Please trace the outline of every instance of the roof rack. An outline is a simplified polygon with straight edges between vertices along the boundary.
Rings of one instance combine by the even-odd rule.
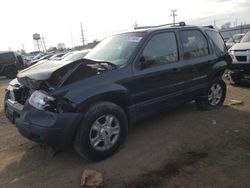
[[[203,26],[209,28],[214,29],[214,26],[213,25],[209,25],[207,26]]]
[[[134,30],[141,29],[145,29],[154,28],[166,26],[186,26],[186,23],[184,22],[180,22],[176,23],[172,23],[160,25],[154,26],[136,26],[135,25]]]

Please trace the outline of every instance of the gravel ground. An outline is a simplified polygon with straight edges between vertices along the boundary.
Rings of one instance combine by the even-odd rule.
[[[81,175],[84,169],[93,169],[99,171],[104,174],[105,179],[105,183],[104,187],[139,188],[162,188],[168,187],[203,188],[238,188],[250,188],[250,88],[244,87],[233,87],[228,84],[228,95],[224,106],[220,108],[210,111],[198,111],[194,103],[190,103],[175,109],[169,112],[165,112],[149,118],[138,123],[130,129],[129,134],[125,143],[122,147],[115,155],[108,159],[100,162],[87,162],[79,156],[72,150],[61,152],[53,157],[49,148],[40,146],[22,137],[14,126],[6,120],[2,106],[0,111],[0,187],[75,187],[79,187]],[[0,77],[0,98],[1,106],[3,102],[4,91],[10,81]],[[238,105],[231,105],[231,99],[241,100],[245,103]]]

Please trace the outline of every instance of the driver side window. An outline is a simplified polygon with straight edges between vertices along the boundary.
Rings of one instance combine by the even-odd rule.
[[[165,32],[167,33],[163,33],[157,34],[151,38],[146,47],[145,47],[143,51],[143,55],[144,59],[148,62],[150,62],[150,66],[158,65],[160,64],[171,63],[176,62],[178,59],[178,51],[176,39],[175,34],[174,32]]]

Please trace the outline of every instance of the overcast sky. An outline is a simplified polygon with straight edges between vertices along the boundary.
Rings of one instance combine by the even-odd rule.
[[[170,14],[170,9],[177,9],[177,21],[184,21],[188,24],[201,25],[208,25],[213,24],[215,19],[217,27],[230,20],[233,26],[237,18],[237,23],[250,23],[250,0],[136,0],[59,0],[1,0],[0,22],[1,26],[0,31],[0,51],[11,49],[13,50],[22,49],[23,45],[26,51],[30,51],[34,50],[34,46],[32,36],[33,33],[39,33],[45,37],[47,47],[55,46],[60,42],[65,43],[68,47],[81,45],[80,22],[82,22],[87,43],[95,39],[101,39],[111,34],[124,31],[131,30],[136,21],[140,25],[154,25],[168,23],[172,21]]]

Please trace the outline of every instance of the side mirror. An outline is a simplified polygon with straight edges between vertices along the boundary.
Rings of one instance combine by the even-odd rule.
[[[143,69],[144,69],[151,66],[153,64],[155,64],[155,59],[152,57],[150,57],[142,56],[139,61],[140,64],[140,68]]]

